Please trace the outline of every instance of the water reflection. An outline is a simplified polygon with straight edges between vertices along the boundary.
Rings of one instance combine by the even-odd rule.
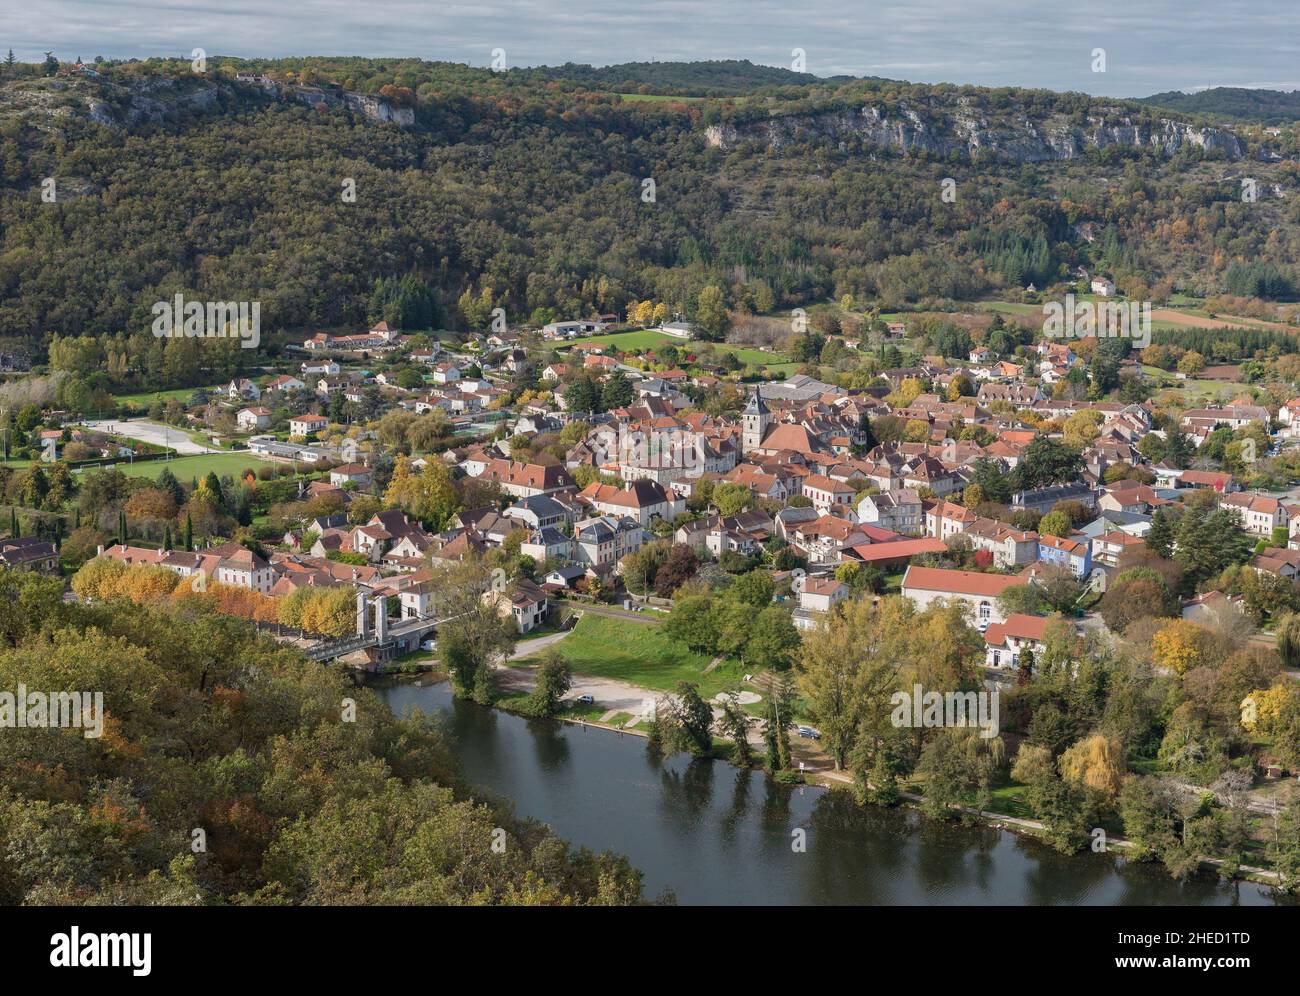
[[[1039,842],[986,827],[936,823],[910,811],[857,806],[848,792],[782,786],[758,772],[742,772],[724,763],[657,756],[643,738],[548,721],[529,720],[452,699],[445,684],[396,684],[380,686],[380,693],[397,713],[418,707],[442,724],[454,746],[466,781],[492,797],[509,799],[518,816],[538,819],[575,844],[623,852],[644,874],[647,897],[671,890],[683,904],[1115,904],[1119,905],[1268,904],[1272,894],[1256,885],[1223,883],[1208,875],[1178,884],[1154,866],[1126,862],[1112,855],[1061,856]],[[806,853],[792,849],[792,830],[806,830]]]

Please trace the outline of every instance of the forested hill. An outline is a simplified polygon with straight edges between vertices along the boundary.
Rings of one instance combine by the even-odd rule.
[[[1175,91],[1159,93],[1140,99],[1141,103],[1185,114],[1198,115],[1228,121],[1252,122],[1273,125],[1300,120],[1300,91],[1217,87],[1194,93]]]
[[[475,327],[498,305],[514,320],[622,311],[628,300],[653,298],[689,316],[703,287],[717,286],[732,311],[786,308],[848,295],[889,308],[1048,287],[1083,265],[1119,280],[1161,282],[1195,293],[1239,292],[1240,260],[1268,271],[1270,293],[1287,293],[1300,255],[1300,204],[1292,161],[1242,163],[1258,153],[1249,136],[1181,121],[1155,109],[1082,95],[862,80],[767,86],[727,98],[637,99],[600,80],[434,63],[332,58],[247,62],[212,58],[199,76],[187,62],[107,63],[83,70],[22,67],[0,86],[0,343],[19,339],[38,350],[50,334],[145,334],[154,302],[182,293],[193,300],[261,301],[263,333],[352,327],[378,317],[375,290],[384,277],[415,281],[437,327]],[[1243,204],[1239,180],[1247,168],[1261,185],[1258,202]],[[940,197],[945,178],[955,181],[955,199]],[[355,202],[341,198],[346,180],[355,181]]]
[[[797,72],[781,67],[758,65],[746,60],[714,60],[695,62],[640,62],[598,67],[570,63],[555,67],[543,67],[518,71],[521,75],[547,79],[573,80],[626,92],[692,96],[733,96],[775,86],[803,86],[848,81],[850,77],[821,78],[809,73]]]

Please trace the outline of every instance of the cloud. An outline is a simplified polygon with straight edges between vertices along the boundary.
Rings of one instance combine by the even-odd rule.
[[[439,3],[425,0],[307,0],[288,4],[201,0],[44,0],[38,17],[15,3],[0,12],[0,37],[24,60],[36,60],[48,49],[63,57],[182,55],[200,47],[211,55],[260,56],[341,55],[417,57],[488,65],[492,48],[504,48],[511,65],[745,58],[768,65],[789,65],[793,48],[806,50],[808,71],[821,75],[881,75],[917,81],[1027,86],[1119,96],[1292,78],[1300,42],[1278,30],[1295,16],[1292,4],[1283,0],[1227,0],[1198,11],[1181,0],[1100,0],[1088,4],[1015,0],[932,0],[922,8],[913,0],[810,0],[798,4],[783,0],[526,0]],[[1106,49],[1106,72],[1092,72],[1092,50]]]

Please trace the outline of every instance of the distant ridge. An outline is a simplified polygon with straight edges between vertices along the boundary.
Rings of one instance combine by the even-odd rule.
[[[624,84],[630,84],[628,90],[640,86],[650,87],[654,93],[687,96],[720,96],[737,95],[772,86],[808,85],[849,80],[853,77],[823,77],[779,67],[761,65],[745,60],[713,60],[692,62],[635,62],[599,67],[583,64],[568,63],[560,66],[539,67],[516,70],[519,75],[584,81],[602,86],[622,89]]]
[[[1178,91],[1170,91],[1136,99],[1141,103],[1189,114],[1197,114],[1225,120],[1270,124],[1280,124],[1300,120],[1300,90],[1292,91],[1222,87],[1218,87],[1191,94]]]

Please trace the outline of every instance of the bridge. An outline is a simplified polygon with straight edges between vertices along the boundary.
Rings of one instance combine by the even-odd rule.
[[[357,594],[357,632],[350,636],[320,641],[307,647],[304,652],[309,659],[322,662],[337,659],[351,653],[374,648],[380,651],[380,659],[390,659],[415,648],[425,635],[454,618],[434,619],[427,616],[417,616],[390,623],[387,616],[387,596],[379,596],[372,598],[363,592]],[[370,610],[373,606],[374,624],[370,626]]]

